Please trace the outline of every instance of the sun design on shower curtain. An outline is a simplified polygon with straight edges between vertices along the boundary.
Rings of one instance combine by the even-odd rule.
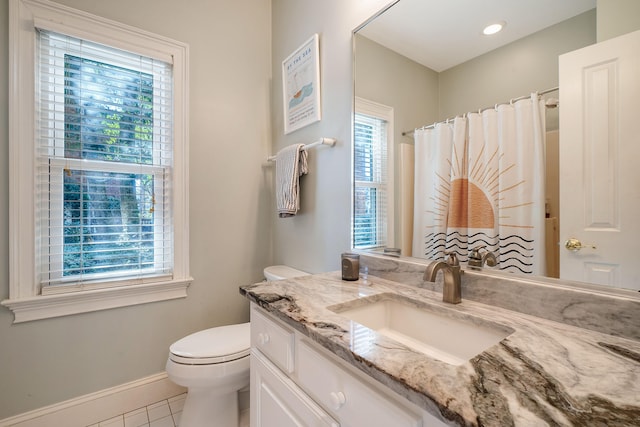
[[[498,121],[497,111],[469,114],[467,118],[457,118],[453,124],[439,124],[433,130],[416,132],[416,195],[414,253],[433,259],[443,259],[445,252],[455,252],[463,263],[467,261],[469,252],[477,246],[495,252],[502,270],[538,274],[544,256],[540,258],[544,209],[539,181],[532,178],[541,172],[535,165],[541,153],[535,142],[535,132],[524,124],[525,131],[513,129],[504,116]],[[510,110],[503,112],[507,116],[518,115],[511,105]],[[418,172],[420,157],[426,160]],[[418,140],[426,136],[424,143]]]

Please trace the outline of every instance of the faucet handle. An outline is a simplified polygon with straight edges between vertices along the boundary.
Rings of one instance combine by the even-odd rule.
[[[470,259],[481,259],[482,257],[480,254],[480,250],[484,247],[480,245],[473,248],[469,256]]]
[[[488,250],[482,245],[478,245],[472,249],[471,253],[469,257],[468,265],[472,268],[476,269],[480,269],[485,264],[491,267],[497,266],[497,260],[494,253]],[[480,253],[484,250],[484,254]]]
[[[459,261],[455,252],[445,252],[445,254],[448,258],[446,260],[447,264],[451,266],[460,266]]]
[[[468,266],[473,269],[478,269],[482,267],[482,256],[480,253],[481,248],[482,250],[482,246],[477,246],[475,247],[474,247],[469,255],[468,260]]]

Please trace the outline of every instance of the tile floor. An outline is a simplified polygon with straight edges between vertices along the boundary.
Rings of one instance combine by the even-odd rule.
[[[186,397],[186,393],[155,403],[101,422],[88,427],[177,427]]]
[[[153,404],[100,422],[87,427],[178,427],[181,413],[186,397],[186,393]],[[240,418],[239,427],[249,427],[249,409],[241,411]]]

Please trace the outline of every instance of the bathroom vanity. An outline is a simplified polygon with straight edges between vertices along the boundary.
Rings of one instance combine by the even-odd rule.
[[[395,426],[399,427],[438,426],[446,425],[428,413],[397,395],[391,393],[382,386],[373,382],[362,373],[357,371],[298,331],[290,328],[253,303],[251,310],[252,334],[251,387],[252,393],[251,418],[257,421],[255,425],[279,427],[286,425],[302,425],[335,427],[342,426]]]
[[[609,333],[466,299],[464,286],[460,305],[442,303],[442,293],[435,287],[426,289],[418,278],[397,260],[395,266],[378,269],[371,264],[367,281],[342,282],[339,271],[285,280],[242,286],[239,291],[251,301],[251,387],[252,426],[310,425],[317,426],[430,426],[581,425],[634,426],[640,419],[640,340],[617,330]],[[622,310],[632,309],[623,330],[637,329],[640,301],[621,297],[612,297],[612,305],[620,303]],[[394,274],[403,278],[402,282],[380,277]],[[487,284],[476,280],[473,285],[481,289]]]

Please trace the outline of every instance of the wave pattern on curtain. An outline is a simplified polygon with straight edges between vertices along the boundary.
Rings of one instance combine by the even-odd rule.
[[[544,274],[544,104],[535,93],[530,98],[457,118],[451,123],[439,123],[432,129],[416,130],[415,135],[415,196],[413,254],[431,259],[443,259],[446,252],[455,252],[461,261],[466,262],[470,251],[477,246],[495,252],[501,270],[534,274]]]

